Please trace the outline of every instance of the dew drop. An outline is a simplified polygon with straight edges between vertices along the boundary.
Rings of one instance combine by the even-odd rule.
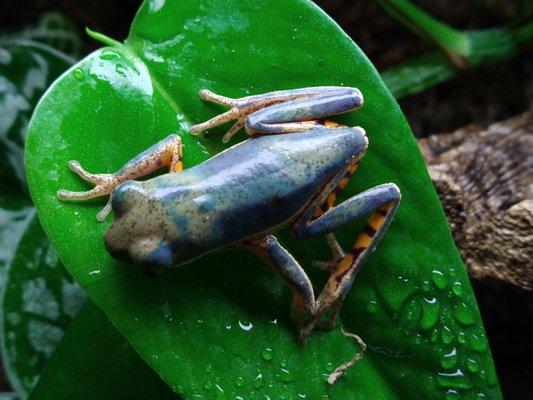
[[[235,386],[240,387],[242,387],[243,386],[245,382],[244,378],[239,376],[240,377],[235,378],[234,382]]]
[[[431,278],[433,282],[438,289],[442,290],[446,287],[448,282],[442,272],[437,270],[433,270],[431,274]]]
[[[429,292],[431,288],[430,282],[426,280],[424,280],[422,284],[422,290],[426,292]]]
[[[101,53],[100,58],[103,60],[108,60],[106,61],[117,59],[119,58],[119,56],[116,52],[112,51],[107,51],[105,50]]]
[[[457,338],[458,342],[461,344],[465,344],[467,340],[466,339],[466,334],[462,331],[458,333]]]
[[[442,357],[441,362],[441,366],[446,369],[451,369],[456,365],[457,361],[457,352],[455,348],[453,348],[453,350]]]
[[[458,393],[456,390],[450,389],[445,394],[445,400],[453,400],[458,399]]]
[[[450,372],[439,372],[437,376],[437,382],[443,387],[455,389],[471,389],[471,384],[470,380],[466,378],[461,370],[457,369],[456,371]]]
[[[332,372],[333,370],[333,364],[331,362],[327,362],[324,367],[324,370],[327,372]]]
[[[213,367],[211,365],[207,365],[205,368],[205,372],[208,373],[212,373],[213,371]]]
[[[126,69],[123,64],[117,63],[116,67],[115,65],[115,70],[117,74],[123,77],[126,77]]]
[[[74,77],[79,80],[83,79],[84,75],[84,73],[82,69],[80,68],[76,68],[73,72]]]
[[[261,353],[262,357],[265,361],[269,361],[272,360],[273,352],[271,348],[264,348]]]
[[[438,320],[439,314],[439,305],[435,297],[430,298],[424,298],[421,303],[422,309],[422,315],[419,321],[419,327],[423,330],[427,330],[431,328],[435,325]]]
[[[479,366],[476,360],[472,359],[473,358],[468,358],[466,362],[468,370],[473,373],[477,373],[479,370]]]
[[[453,312],[454,317],[457,321],[459,323],[466,326],[471,325],[475,323],[475,318],[473,313],[472,312],[464,302],[460,302],[455,308]]]
[[[422,336],[420,334],[416,334],[414,341],[416,345],[417,343],[418,345],[422,343]]]
[[[250,322],[243,322],[239,320],[238,324],[242,330],[247,331],[251,330],[253,328],[253,324]]]
[[[254,380],[252,383],[252,386],[256,389],[258,389],[262,387],[264,382],[263,383],[263,379],[262,374],[259,374]]]
[[[453,334],[449,328],[445,326],[444,325],[441,334],[442,343],[449,344],[451,343],[453,338]]]
[[[463,288],[461,282],[454,282],[454,283],[452,286],[452,290],[455,295],[459,297],[462,296],[463,292]]]
[[[212,388],[212,385],[210,381],[206,381],[208,382],[205,382],[204,387],[204,389],[209,390]]]
[[[483,352],[487,349],[487,345],[485,340],[484,337],[476,335],[477,334],[470,334],[468,338],[468,341],[472,349],[478,352]]]
[[[281,369],[280,380],[284,383],[288,383],[293,381],[294,379],[294,378],[291,372],[288,370],[284,368]]]
[[[371,300],[367,305],[367,310],[370,314],[374,314],[378,312],[379,310],[379,308],[377,303],[375,300]]]

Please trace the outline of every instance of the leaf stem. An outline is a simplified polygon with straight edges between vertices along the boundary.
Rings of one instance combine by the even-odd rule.
[[[87,27],[85,28],[87,35],[100,42],[107,46],[114,47],[119,47],[124,45],[122,43],[103,34],[98,32],[93,31]]]

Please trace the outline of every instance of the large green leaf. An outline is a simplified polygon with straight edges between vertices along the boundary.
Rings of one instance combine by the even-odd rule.
[[[44,227],[69,271],[144,359],[177,392],[185,397],[258,398],[377,398],[473,398],[479,394],[492,398],[501,398],[483,329],[464,267],[453,244],[447,225],[414,139],[398,107],[366,57],[335,24],[309,1],[197,1],[152,1],[142,4],[125,45],[114,43],[82,60],[50,88],[33,116],[27,148],[26,166],[31,191]],[[379,248],[364,267],[346,301],[343,312],[345,327],[360,334],[371,345],[367,357],[331,388],[323,380],[333,366],[351,357],[354,349],[338,331],[313,335],[308,348],[299,348],[286,317],[289,298],[279,279],[265,269],[255,257],[237,251],[210,256],[186,267],[151,279],[135,268],[118,263],[105,252],[101,236],[110,223],[97,224],[94,216],[103,203],[98,201],[83,205],[61,204],[55,194],[58,188],[81,189],[86,187],[65,167],[68,160],[77,159],[91,171],[112,171],[157,140],[177,130],[184,142],[185,166],[193,166],[221,148],[217,130],[210,140],[198,140],[187,133],[188,124],[209,118],[222,110],[201,102],[196,94],[203,86],[222,94],[236,97],[278,89],[333,84],[360,87],[367,101],[362,111],[339,119],[346,124],[363,126],[368,132],[371,147],[343,198],[379,183],[395,181],[405,196],[394,223]],[[292,251],[306,266],[311,259],[330,257],[322,239],[296,244],[287,241]],[[351,227],[338,235],[348,245],[356,231]]]
[[[121,334],[117,332],[103,313],[92,302],[87,301],[80,310],[72,324],[68,327],[64,337],[44,369],[40,380],[31,396],[31,400],[99,400],[106,399],[143,400],[149,399],[166,400],[178,398],[164,383],[138,356]]]
[[[63,332],[77,312],[85,297],[78,285],[69,279],[58,259],[57,253],[45,235],[34,212],[33,217],[20,241],[15,255],[8,269],[6,282],[2,296],[1,341],[4,366],[11,384],[21,396],[25,397],[35,385],[45,363],[61,339]]]

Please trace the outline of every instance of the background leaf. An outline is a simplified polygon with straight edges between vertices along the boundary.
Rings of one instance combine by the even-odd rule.
[[[45,228],[70,272],[145,360],[177,392],[185,396],[265,398],[327,397],[332,398],[441,398],[448,395],[469,398],[482,394],[491,398],[500,398],[491,358],[466,273],[452,241],[445,220],[412,135],[398,107],[364,55],[336,25],[311,3],[305,1],[244,3],[231,1],[169,2],[144,2],[124,47],[118,44],[94,53],[70,70],[49,90],[33,117],[27,149],[27,168],[32,194]],[[219,139],[197,141],[187,134],[187,124],[209,118],[221,110],[198,101],[197,92],[203,87],[234,97],[278,89],[330,84],[358,86],[365,94],[366,106],[359,112],[339,119],[346,124],[364,126],[370,136],[370,150],[344,197],[381,182],[393,181],[400,185],[405,198],[390,232],[360,274],[343,310],[344,324],[359,334],[372,346],[368,356],[337,384],[328,388],[323,380],[333,366],[353,356],[353,346],[337,331],[314,335],[307,349],[296,347],[291,325],[286,321],[288,297],[278,278],[267,272],[257,259],[239,252],[216,255],[154,279],[147,278],[139,270],[119,264],[105,252],[101,237],[109,222],[98,225],[94,219],[100,201],[81,206],[60,204],[55,195],[58,188],[81,189],[85,187],[65,168],[68,160],[77,159],[91,171],[114,171],[128,159],[168,133],[178,131],[184,140],[186,167],[199,162],[221,148]],[[322,241],[317,240],[290,246],[307,266],[310,259],[330,257]],[[339,234],[343,242],[353,241],[355,230],[351,228]]]
[[[63,267],[52,268],[58,263],[57,256],[52,257],[53,251],[37,220],[34,208],[28,198],[23,166],[23,148],[29,119],[36,103],[50,83],[73,62],[69,57],[43,44],[3,36],[0,40],[0,272],[0,287],[2,292],[1,319],[2,356],[4,367],[13,387],[23,396],[32,388],[45,361],[62,335],[62,329],[73,315],[62,316],[61,308],[52,302],[38,303],[45,300],[37,294],[62,297],[62,290],[72,289],[78,285],[62,286]],[[53,327],[47,319],[51,311],[58,319]],[[58,280],[58,285],[51,290],[42,286]],[[10,277],[6,278],[7,267],[11,270]],[[43,251],[50,256],[39,258]]]
[[[43,366],[63,336],[63,332],[77,312],[86,297],[78,285],[69,279],[60,262],[56,252],[45,235],[35,215],[21,239],[14,258],[9,267],[2,300],[2,352],[4,356],[4,366],[12,385],[22,397],[26,396],[36,384]]]
[[[103,313],[92,302],[87,301],[77,315],[75,320],[68,328],[63,339],[50,359],[37,386],[30,396],[30,400],[46,400],[79,399],[87,400],[116,399],[141,400],[150,399],[165,400],[178,398],[163,382],[138,356],[121,334],[117,332]]]

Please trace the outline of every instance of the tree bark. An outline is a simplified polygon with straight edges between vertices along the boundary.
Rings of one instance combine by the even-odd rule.
[[[517,285],[527,290],[533,290],[533,180],[532,176],[533,158],[533,110],[493,125],[485,129],[471,125],[448,134],[435,135],[419,140],[419,146],[426,160],[430,175],[434,183],[448,218],[454,239],[473,278],[492,277]]]

